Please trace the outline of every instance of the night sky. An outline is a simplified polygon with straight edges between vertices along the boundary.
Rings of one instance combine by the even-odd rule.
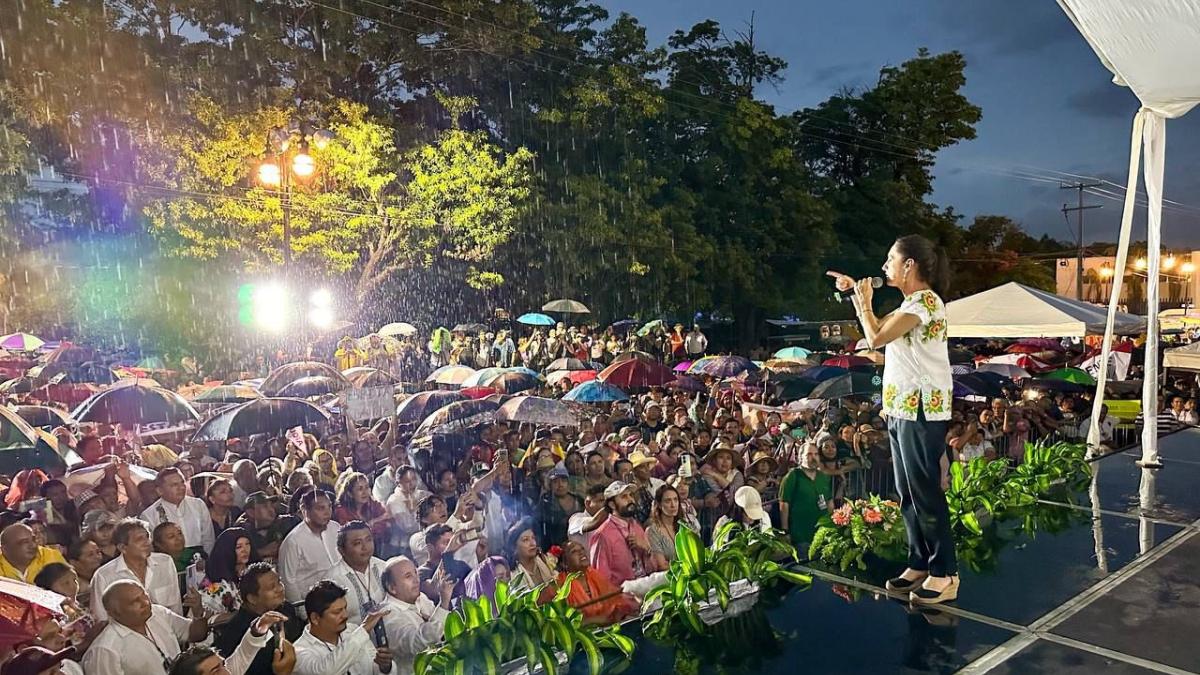
[[[969,217],[978,214],[1003,214],[1020,221],[1029,232],[1074,242],[1074,213],[1069,228],[1060,210],[1064,201],[1077,202],[1077,192],[1060,190],[1054,181],[1062,172],[1110,180],[1122,187],[1104,186],[1110,197],[1086,196],[1085,203],[1105,205],[1086,213],[1085,241],[1116,241],[1127,169],[1131,123],[1139,102],[1128,89],[1113,84],[1109,73],[1054,0],[1009,0],[1005,2],[934,0],[816,2],[804,0],[596,0],[614,14],[628,11],[646,25],[652,45],[663,44],[672,31],[711,17],[728,32],[746,30],[753,12],[756,41],[763,49],[788,61],[785,79],[776,89],[765,85],[758,93],[784,113],[818,103],[840,88],[870,86],[882,66],[900,64],[925,46],[935,53],[957,49],[967,57],[967,97],[984,111],[975,139],[942,151],[935,169],[935,203],[949,205]],[[1164,208],[1163,242],[1166,246],[1200,248],[1200,110],[1167,123],[1165,197],[1181,204]],[[1133,240],[1145,240],[1144,208],[1135,222]]]

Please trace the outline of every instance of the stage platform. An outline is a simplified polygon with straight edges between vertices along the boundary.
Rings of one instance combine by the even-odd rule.
[[[842,599],[842,607],[829,607],[830,602],[807,597],[797,604],[815,604],[816,617],[788,612],[771,623],[809,644],[800,660],[806,672],[935,673],[1046,673],[1092,675],[1098,671],[1117,673],[1200,673],[1200,490],[1200,429],[1187,429],[1160,438],[1161,470],[1143,470],[1135,464],[1140,448],[1095,460],[1093,486],[1076,504],[1045,502],[1045,526],[1031,534],[1013,523],[1003,535],[1011,539],[992,560],[961,567],[962,591],[957,602],[923,614],[888,596],[881,583],[893,570],[837,572],[815,565],[803,567],[817,577],[812,588],[804,594]],[[851,627],[859,646],[849,643],[830,627]]]

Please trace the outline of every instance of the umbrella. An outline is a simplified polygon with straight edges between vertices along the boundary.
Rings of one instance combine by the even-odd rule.
[[[949,361],[953,364],[974,364],[975,354],[966,349],[955,347],[951,347],[948,351]]]
[[[1023,343],[1016,343],[1006,348],[1004,352],[1011,354],[1034,354],[1046,351],[1044,348],[1034,345]]]
[[[823,382],[844,375],[849,371],[846,369],[834,366],[825,366],[823,365],[810,368],[802,372],[801,376],[806,379],[816,382]]]
[[[1023,368],[1012,364],[996,363],[985,363],[978,366],[975,372],[990,372],[999,374],[1014,380],[1022,379],[1030,377],[1030,373]]]
[[[581,385],[573,389],[564,396],[562,400],[580,403],[602,403],[628,400],[628,395],[619,388],[613,385],[599,380],[595,380]]]
[[[554,386],[558,386],[561,382],[565,380],[575,384],[580,384],[594,380],[598,377],[598,372],[594,370],[584,370],[582,371],[556,371],[547,375],[546,379],[547,383]]]
[[[207,403],[218,404],[241,403],[262,398],[262,394],[257,389],[244,385],[221,385],[208,390],[192,399],[194,403]]]
[[[499,404],[486,400],[466,400],[452,403],[435,411],[423,420],[414,434],[412,443],[418,443],[420,439],[441,435],[457,434],[469,431],[475,427],[494,421]]]
[[[624,389],[637,389],[664,385],[674,380],[676,376],[669,368],[657,363],[650,363],[637,359],[632,359],[610,365],[598,374],[598,379]]]
[[[694,361],[682,361],[674,366],[673,372],[680,373],[686,373],[690,368]]]
[[[552,318],[544,314],[536,313],[526,313],[517,318],[517,322],[524,325],[535,326],[552,326],[556,325],[556,321]]]
[[[546,373],[558,371],[580,371],[593,369],[590,365],[576,358],[559,358],[552,362],[544,369]]]
[[[459,392],[467,399],[475,400],[489,397],[498,393],[496,390],[490,387],[482,386],[474,386],[461,389]]]
[[[741,356],[732,355],[728,356],[720,356],[701,359],[692,365],[689,374],[702,374],[720,378],[733,377],[745,371],[759,369],[750,360]]]
[[[274,369],[262,383],[260,390],[264,396],[277,396],[283,387],[301,378],[313,376],[327,376],[348,386],[349,382],[337,369],[328,364],[312,361],[301,361],[286,364]]]
[[[992,364],[1000,364],[1015,365],[1031,372],[1035,371],[1052,370],[1053,368],[1033,357],[1027,354],[1005,354],[988,359],[985,363]]]
[[[1013,380],[1001,373],[981,370],[971,373],[977,376],[988,380],[1001,387],[1009,387],[1014,385]]]
[[[576,417],[565,404],[558,400],[532,396],[518,396],[511,399],[501,405],[496,414],[496,420],[551,426],[564,426],[573,427],[579,425]]]
[[[665,322],[659,318],[646,323],[636,331],[636,336],[645,337],[654,332],[665,332]]]
[[[488,386],[495,389],[502,394],[513,394],[538,387],[541,383],[540,379],[524,373],[512,372],[507,372],[494,379],[489,382]]]
[[[426,382],[445,385],[460,385],[477,371],[466,366],[458,365],[449,365],[441,367],[434,371],[426,378]]]
[[[34,335],[18,332],[0,337],[0,348],[16,351],[33,351],[38,349],[44,345],[44,341]]]
[[[1096,384],[1096,380],[1087,372],[1081,369],[1068,367],[1055,370],[1043,375],[1042,379],[1067,381],[1082,385],[1093,386]]]
[[[74,420],[64,411],[53,407],[43,406],[22,405],[16,408],[16,414],[33,427],[47,427],[68,426],[74,424]]]
[[[859,351],[856,356],[866,359],[875,365],[883,365],[885,362],[885,356],[883,352],[875,350]]]
[[[955,387],[955,395],[973,395],[994,398],[1003,397],[1003,392],[1000,384],[991,378],[984,377],[977,373],[971,373],[966,375],[954,376],[953,380]]]
[[[487,386],[490,382],[509,371],[503,368],[494,367],[480,370],[473,373],[460,383],[460,386],[464,388]]]
[[[297,426],[306,427],[328,421],[330,416],[317,405],[300,399],[290,398],[261,398],[224,410],[202,424],[192,437],[192,441],[220,441],[259,434],[276,435]]]
[[[396,413],[397,424],[414,424],[423,420],[435,411],[452,403],[464,400],[466,395],[459,391],[440,390],[420,392],[406,399],[398,405]]]
[[[29,393],[39,387],[32,378],[23,375],[22,377],[11,379],[0,385],[0,393],[11,394],[16,394]]]
[[[805,398],[818,386],[818,382],[802,377],[789,377],[781,380],[772,380],[767,383],[768,390],[774,398],[783,401],[790,401]]]
[[[123,378],[115,381],[111,386],[114,387],[120,387],[140,385],[150,387],[162,387],[162,384],[153,378],[141,377],[133,377],[129,378]]]
[[[590,309],[582,303],[574,300],[564,299],[550,301],[541,307],[542,311],[571,314],[577,313],[579,314],[590,313]]]
[[[633,359],[641,360],[651,363],[657,363],[658,359],[648,353],[642,351],[632,350],[621,353],[612,360],[614,364]]]
[[[963,375],[974,372],[974,368],[968,365],[962,364],[955,364],[951,366],[951,373],[954,375]]]
[[[61,453],[56,439],[49,434],[35,429],[18,415],[17,411],[4,407],[0,407],[0,471],[11,475],[23,469],[36,468],[49,470],[58,469],[66,470],[69,463],[76,463],[80,461],[69,449],[63,448],[68,454],[65,456]]]
[[[1027,346],[1036,347],[1037,349],[1029,353],[1034,353],[1042,351],[1052,351],[1061,352],[1065,351],[1062,345],[1061,341],[1048,338],[1026,338],[1019,341],[1017,344]]]
[[[279,389],[276,395],[281,397],[306,398],[325,395],[344,390],[352,386],[344,377],[334,378],[327,376],[320,375],[303,377],[291,382]]]
[[[29,369],[26,374],[30,377],[40,382],[50,382],[56,384],[62,382],[73,384],[89,383],[104,385],[109,385],[118,381],[117,375],[108,367],[92,363],[74,365],[57,362],[36,366]]]
[[[867,358],[855,355],[841,355],[823,361],[822,365],[839,367],[849,369],[858,366],[870,366],[875,365],[873,361]]]
[[[72,417],[79,422],[101,422],[113,424],[118,423],[129,425],[157,423],[179,423],[199,420],[200,416],[181,395],[166,389],[136,385],[106,389],[89,397],[72,413]]]
[[[455,326],[452,330],[452,332],[469,334],[474,335],[487,332],[487,326],[480,323],[462,323]]]
[[[706,388],[702,382],[692,377],[684,375],[680,375],[671,382],[667,384],[667,388],[690,392],[699,392],[706,391]]]
[[[77,346],[70,342],[62,341],[58,348],[45,357],[45,363],[58,363],[64,365],[81,365],[87,363],[96,361],[100,356],[96,350],[87,347]]]
[[[393,385],[398,384],[399,380],[394,376],[387,372],[371,366],[359,366],[342,371],[343,376],[356,388]]]
[[[46,618],[63,615],[62,605],[68,598],[48,590],[8,578],[2,578],[0,582],[0,646],[10,647],[37,639]]]
[[[165,361],[159,356],[148,356],[139,361],[135,366],[136,368],[149,371],[161,371],[170,370]]]
[[[533,370],[526,367],[517,366],[506,369],[510,372],[523,373],[533,377],[540,377],[540,374],[536,371]]]
[[[402,322],[396,322],[387,324],[380,328],[377,332],[381,337],[394,337],[396,336],[409,337],[415,336],[418,332],[417,328],[408,323]]]
[[[850,372],[823,382],[812,390],[808,397],[822,399],[834,399],[852,396],[868,396],[881,392],[882,378],[878,375],[856,372]]]
[[[637,321],[628,318],[614,322],[610,327],[615,331],[626,331],[637,325]]]
[[[1085,385],[1065,380],[1030,379],[1026,383],[1026,389],[1057,391],[1068,393],[1079,393],[1089,390]]]
[[[779,350],[773,354],[774,359],[804,360],[811,356],[811,351],[807,349],[799,347],[788,347]]]
[[[801,372],[810,368],[816,365],[806,359],[804,360],[782,359],[777,358],[766,361],[763,366],[763,369],[769,372]]]

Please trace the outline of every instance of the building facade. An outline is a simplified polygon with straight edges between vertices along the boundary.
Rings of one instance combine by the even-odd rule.
[[[1200,251],[1164,252],[1160,260],[1161,268],[1159,278],[1160,309],[1193,308],[1200,291]],[[1115,272],[1115,256],[1094,256],[1083,258],[1083,301],[1107,305],[1111,296]],[[1128,311],[1137,314],[1146,314],[1146,288],[1148,279],[1145,256],[1130,253],[1119,303]],[[1056,266],[1056,294],[1068,298],[1076,298],[1077,258],[1058,258]]]

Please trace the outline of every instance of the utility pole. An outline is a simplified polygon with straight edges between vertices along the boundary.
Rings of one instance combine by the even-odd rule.
[[[1083,295],[1084,223],[1084,210],[1102,208],[1102,205],[1084,205],[1083,200],[1084,191],[1086,188],[1101,187],[1102,183],[1078,183],[1060,185],[1060,189],[1078,190],[1078,207],[1069,207],[1064,203],[1062,210],[1064,217],[1069,219],[1068,212],[1077,212],[1077,254],[1076,285],[1076,299],[1082,301]]]

